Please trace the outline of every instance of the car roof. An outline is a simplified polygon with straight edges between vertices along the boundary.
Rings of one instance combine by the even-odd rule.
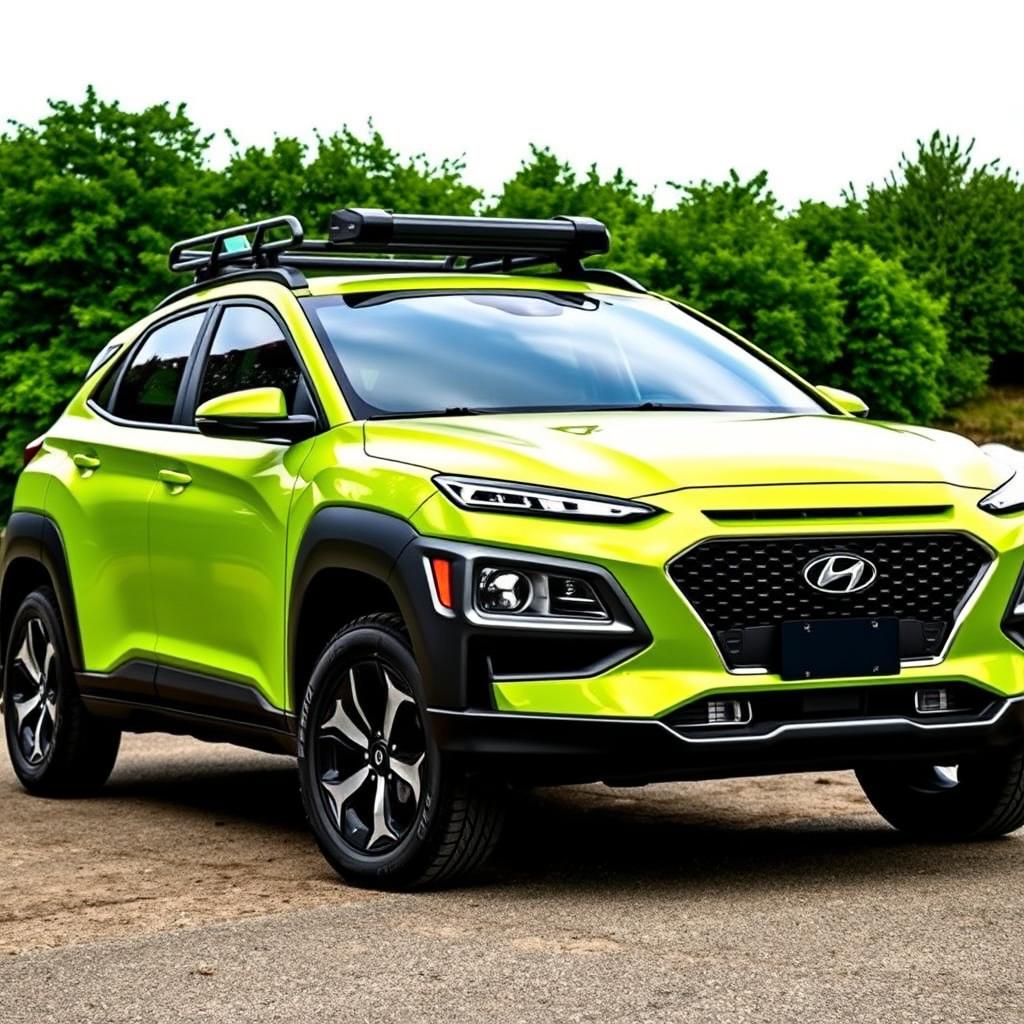
[[[315,296],[365,292],[416,290],[457,291],[490,289],[582,293],[630,294],[626,290],[612,287],[602,283],[544,276],[485,274],[461,274],[448,272],[442,275],[404,274],[328,276],[308,278],[308,294]]]

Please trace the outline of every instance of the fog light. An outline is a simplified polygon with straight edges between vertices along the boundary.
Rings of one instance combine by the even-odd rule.
[[[917,690],[915,694],[916,709],[920,714],[941,713],[956,710],[949,689],[938,687]]]
[[[745,723],[746,718],[746,709],[744,703],[736,700],[708,700],[707,705],[707,721],[709,725]]]
[[[481,574],[477,587],[477,603],[480,610],[484,612],[510,614],[519,613],[530,605],[533,595],[533,588],[528,576],[517,571],[505,569],[488,569]]]

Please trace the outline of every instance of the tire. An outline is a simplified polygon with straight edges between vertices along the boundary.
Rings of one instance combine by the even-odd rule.
[[[867,766],[857,770],[858,779],[871,804],[894,828],[923,839],[953,841],[991,838],[1007,834],[1024,826],[1024,751],[981,756],[964,762],[952,769],[929,765],[896,763]]]
[[[381,889],[404,890],[447,885],[481,865],[498,842],[503,817],[502,787],[471,777],[442,759],[427,730],[421,678],[402,620],[395,614],[375,614],[351,622],[331,639],[317,662],[303,700],[300,717],[298,761],[303,807],[322,853],[340,875],[353,884]]]
[[[36,796],[75,796],[96,790],[107,780],[114,766],[120,742],[120,729],[89,714],[83,704],[76,686],[65,633],[55,595],[49,587],[40,587],[26,597],[16,613],[7,642],[4,669],[4,722],[8,751],[14,771],[24,788]]]

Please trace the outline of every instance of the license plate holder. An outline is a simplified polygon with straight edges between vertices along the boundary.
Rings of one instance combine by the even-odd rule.
[[[900,672],[899,621],[895,618],[852,618],[848,619],[825,619],[783,622],[781,626],[781,677],[785,680],[798,680],[896,675]]]

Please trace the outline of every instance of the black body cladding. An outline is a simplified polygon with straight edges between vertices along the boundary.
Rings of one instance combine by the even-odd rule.
[[[14,512],[8,521],[4,531],[3,548],[0,557],[0,664],[2,664],[10,627],[22,598],[34,587],[33,573],[44,572],[56,591],[73,667],[76,671],[83,664],[74,594],[72,588],[62,536],[53,520],[37,512]]]

